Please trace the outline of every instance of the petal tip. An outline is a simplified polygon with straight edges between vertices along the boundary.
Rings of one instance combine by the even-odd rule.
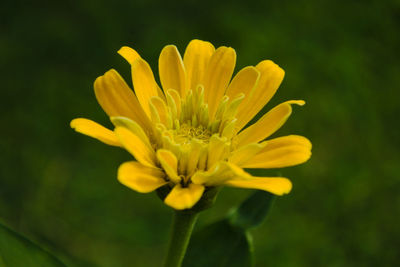
[[[293,187],[293,186],[292,182],[288,179],[286,180],[287,182],[286,181],[287,185],[287,187],[285,191],[284,189],[282,195],[285,195],[290,193]]]
[[[301,106],[303,106],[307,103],[303,100],[290,100],[285,103],[287,103],[291,105],[294,104]]]
[[[118,55],[119,53],[122,57],[125,52],[126,54],[126,52],[131,50],[131,48],[127,46],[123,46],[117,51]]]
[[[171,44],[169,45],[164,46],[164,47],[161,52],[161,54],[166,53],[164,52],[169,52],[171,50],[175,51],[173,52],[178,51],[178,49],[175,45]]]
[[[205,187],[201,185],[194,184],[190,184],[189,187],[184,188],[179,185],[175,185],[175,186],[167,196],[164,200],[164,203],[173,208],[177,210],[183,210],[192,208],[201,198],[205,189]]]
[[[138,58],[140,58],[140,55],[133,49],[127,46],[123,46],[116,52],[120,55],[127,61],[131,64]]]
[[[70,125],[71,128],[75,130],[77,126],[78,123],[79,125],[79,120],[81,119],[77,118],[74,118],[76,119],[71,120]]]

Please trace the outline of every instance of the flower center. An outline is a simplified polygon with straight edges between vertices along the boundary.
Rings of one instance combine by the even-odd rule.
[[[168,150],[174,154],[177,160],[177,174],[180,178],[183,185],[189,184],[191,177],[195,172],[209,170],[216,164],[227,159],[234,143],[234,138],[237,132],[236,125],[236,116],[239,105],[244,98],[244,94],[238,94],[237,96],[230,98],[226,95],[221,98],[215,109],[214,115],[210,113],[208,105],[205,101],[203,86],[199,85],[196,90],[191,90],[187,92],[185,96],[181,98],[178,92],[172,89],[167,90],[166,95],[166,102],[160,98],[153,97],[150,103],[152,108],[152,120],[156,125],[154,135],[154,149],[164,149]]]
[[[208,143],[211,136],[211,132],[206,128],[204,126],[200,125],[196,127],[191,126],[185,123],[180,126],[180,128],[175,130],[174,137],[174,141],[178,144],[184,145],[189,144],[190,144],[193,138],[195,138],[205,144],[207,144]]]

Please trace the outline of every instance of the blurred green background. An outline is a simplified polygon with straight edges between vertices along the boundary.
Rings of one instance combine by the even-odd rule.
[[[326,1],[310,0],[288,1],[155,1],[105,1],[97,0],[35,1],[7,0],[1,2],[0,19],[1,116],[0,149],[0,220],[55,253],[71,266],[160,266],[166,249],[172,212],[153,194],[139,194],[117,183],[116,172],[119,164],[130,158],[130,154],[74,132],[69,126],[70,119],[83,116],[110,126],[108,119],[96,102],[93,91],[93,79],[114,67],[129,81],[129,66],[116,52],[123,45],[133,46],[148,61],[156,73],[158,56],[164,44],[176,44],[182,54],[189,40],[196,38],[210,41],[216,46],[225,45],[235,47],[238,57],[237,69],[271,58],[286,71],[286,77],[278,92],[266,108],[288,99],[305,99],[308,105],[294,110],[294,114],[276,136],[294,133],[307,136],[313,143],[313,157],[307,164],[291,168],[265,171],[263,175],[283,175],[292,179],[294,187],[290,195],[278,198],[267,221],[254,232],[256,266],[396,266],[400,261],[399,192],[400,178],[400,128],[399,124],[400,76],[399,53],[400,1]],[[214,208],[203,213],[197,227],[219,219],[251,192],[246,190],[224,188]]]

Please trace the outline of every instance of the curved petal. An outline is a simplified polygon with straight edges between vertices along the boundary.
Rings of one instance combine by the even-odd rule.
[[[139,124],[134,121],[129,119],[130,118],[122,117],[110,117],[111,121],[114,125],[116,127],[124,127],[126,128],[136,135],[150,148],[152,148],[149,138],[150,133],[145,134],[145,132]]]
[[[157,96],[150,98],[149,102],[151,113],[151,115],[153,123],[160,123],[164,124],[167,128],[172,128],[172,116],[170,113],[170,111],[165,103],[166,102],[159,97]]]
[[[175,186],[167,196],[164,200],[166,204],[177,210],[189,209],[193,207],[200,199],[205,189],[205,187],[201,185],[194,184],[190,183],[187,187],[183,187],[179,184],[175,185]]]
[[[146,61],[141,58],[137,58],[131,65],[132,69],[132,80],[135,92],[138,99],[143,109],[146,113],[149,118],[151,117],[150,107],[149,106],[149,102],[150,98],[154,96],[158,96],[158,86],[156,82],[152,71],[149,65]]]
[[[292,184],[290,180],[286,178],[278,177],[254,177],[247,180],[229,180],[224,183],[228,186],[235,187],[253,189],[263,190],[272,193],[276,195],[281,195],[288,194],[292,188]]]
[[[232,81],[227,89],[225,94],[231,99],[233,99],[242,93],[245,95],[245,98],[250,96],[259,79],[260,75],[260,73],[256,68],[252,66],[248,66],[239,71],[232,80]]]
[[[210,118],[213,118],[216,111],[219,103],[226,90],[233,73],[235,67],[236,61],[236,53],[234,49],[226,47],[219,47],[212,56],[206,69],[203,79],[204,89],[206,102],[208,103]]]
[[[176,184],[181,182],[181,180],[177,173],[178,163],[176,156],[171,152],[165,149],[158,149],[156,153],[158,159],[162,167],[165,171],[170,179]]]
[[[265,146],[265,144],[253,143],[240,147],[239,149],[238,149],[232,152],[229,159],[229,162],[234,164],[238,166],[242,166],[243,164],[247,162],[251,159],[262,150]]]
[[[123,46],[118,52],[121,56],[125,58],[131,65],[131,66],[134,65],[134,64],[137,59],[141,59],[140,55],[133,49],[129,47],[125,46]],[[164,94],[161,90],[157,84],[156,83],[156,87],[158,95],[158,96],[164,99]],[[151,74],[152,76],[152,73]]]
[[[213,170],[206,172],[200,173],[196,173],[192,178],[193,183],[199,184],[199,183],[203,184],[207,186],[228,185],[228,186],[246,188],[264,190],[275,194],[280,195],[290,192],[292,186],[290,180],[285,178],[277,177],[254,177],[252,176],[241,168],[233,164],[225,162],[221,162],[220,164],[216,166]]]
[[[128,117],[141,125],[145,129],[150,129],[150,121],[139,104],[138,100],[135,95],[117,71],[112,69],[101,76],[97,78],[94,84],[95,93],[97,100],[103,109],[108,115],[109,117],[118,116]]]
[[[210,170],[203,172],[200,171],[195,173],[192,177],[192,182],[196,184],[203,184],[207,186],[217,186],[223,184],[228,180],[233,179],[250,179],[251,175],[246,172],[241,168],[233,164],[226,162],[219,162],[218,164],[214,165],[214,167]]]
[[[194,90],[198,87],[196,86],[203,81],[203,77],[207,66],[210,59],[215,50],[214,46],[211,43],[199,40],[192,40],[188,45],[185,51],[184,58],[183,59],[187,77],[187,90]]]
[[[217,133],[210,137],[208,148],[207,164],[207,168],[210,169],[220,160],[224,160],[227,155],[229,151],[229,146],[230,144],[225,137],[219,137]]]
[[[239,133],[237,137],[238,147],[251,143],[256,143],[263,140],[271,135],[279,129],[286,121],[289,117],[292,111],[291,104],[303,105],[306,103],[301,100],[291,100],[278,105],[264,115],[254,124],[245,129]]]
[[[164,47],[160,54],[159,61],[159,71],[160,79],[162,86],[165,91],[169,89],[174,89],[178,91],[183,98],[186,92],[186,75],[184,65],[180,54],[175,45],[169,45]]]
[[[123,57],[131,64],[133,64],[133,62],[139,58],[140,58],[140,55],[133,49],[129,47],[125,46],[122,46],[118,52],[118,54],[119,54]]]
[[[118,180],[124,185],[132,189],[141,193],[146,193],[151,192],[164,185],[168,183],[164,179],[164,173],[160,169],[147,167],[135,161],[129,161],[131,162],[126,162],[121,165],[118,170]]]
[[[116,136],[114,132],[91,120],[82,118],[78,118],[71,121],[70,126],[78,132],[96,139],[108,145],[117,146],[121,146],[121,144]]]
[[[151,167],[157,167],[156,162],[156,158],[155,153],[153,149],[148,147],[141,139],[141,138],[134,134],[126,128],[122,127],[116,127],[115,132],[123,146],[126,150],[134,156],[137,161],[146,166]]]
[[[233,97],[228,101],[229,103],[223,113],[222,118],[223,122],[225,120],[230,120],[234,119],[235,121],[235,126],[237,121],[236,117],[237,111],[238,113],[238,108],[245,97],[245,95],[244,93],[240,93],[234,97]],[[237,131],[235,130],[236,126],[234,129],[235,131],[235,135]]]
[[[180,116],[181,112],[181,99],[179,94],[176,90],[172,89],[170,89],[166,91],[166,98],[168,105],[172,112],[172,113],[177,120]]]
[[[203,155],[207,155],[207,145],[206,145],[201,141],[195,138],[193,138],[191,142],[191,146],[189,152],[188,150],[187,163],[186,169],[185,171],[187,176],[192,176],[199,166],[199,161],[202,156],[203,158]]]
[[[256,155],[243,165],[244,168],[276,168],[287,167],[297,165],[303,163],[308,160],[311,156],[311,142],[306,138],[301,136],[293,135],[281,137],[266,141],[266,146]]]
[[[273,149],[277,149],[286,146],[302,146],[309,150],[311,150],[312,146],[312,144],[309,139],[303,136],[297,135],[286,135],[288,136],[284,136],[265,141],[260,144],[264,145],[264,146],[260,153],[263,153],[269,151]]]
[[[266,60],[259,63],[256,67],[261,74],[259,80],[250,97],[243,101],[239,108],[239,112],[237,117],[238,121],[238,129],[240,130],[265,106],[275,93],[282,81],[284,76],[284,71],[277,65],[270,60]]]

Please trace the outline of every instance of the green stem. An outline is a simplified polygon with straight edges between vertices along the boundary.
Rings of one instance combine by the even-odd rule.
[[[172,230],[167,257],[165,261],[165,267],[180,267],[182,263],[190,238],[193,229],[198,216],[198,212],[191,212],[175,211],[173,222]]]

